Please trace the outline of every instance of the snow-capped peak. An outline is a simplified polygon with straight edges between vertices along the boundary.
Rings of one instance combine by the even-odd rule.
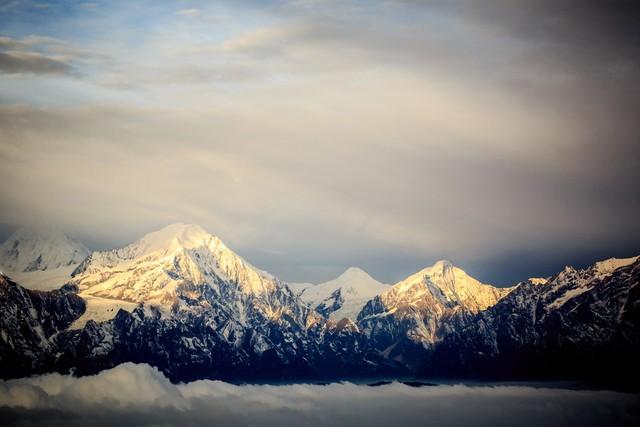
[[[439,260],[435,262],[432,266],[427,268],[428,270],[435,271],[443,271],[449,269],[454,268],[454,266],[452,262],[448,260]]]
[[[361,269],[356,267],[350,267],[335,279],[313,286],[308,287],[301,292],[300,298],[304,301],[332,319],[350,318],[355,319],[358,313],[367,302],[389,287],[371,277],[368,273]]]
[[[478,281],[448,261],[441,260],[401,281],[384,291],[372,301],[368,302],[358,316],[358,325],[364,333],[385,344],[386,357],[391,357],[397,342],[394,334],[389,332],[398,327],[405,328],[409,325],[404,335],[413,342],[430,346],[442,337],[442,333],[452,327],[448,322],[460,313],[477,313],[494,305],[511,290],[498,288]]]
[[[54,269],[80,263],[89,253],[88,249],[81,243],[73,239],[61,231],[52,228],[34,229],[20,228],[11,235],[0,247],[0,264],[6,271],[25,272]]]
[[[134,244],[137,249],[137,256],[141,256],[160,251],[165,251],[177,248],[192,249],[208,245],[213,241],[219,246],[224,246],[220,240],[206,231],[201,226],[194,224],[175,223],[153,232],[148,233]]]
[[[367,272],[357,267],[349,267],[339,276],[332,281],[344,283],[350,283],[354,284],[358,282],[367,282],[375,281]]]
[[[438,278],[443,278],[448,275],[456,275],[462,277],[469,277],[466,272],[456,267],[448,260],[439,260],[432,265],[421,270],[411,275],[393,286],[401,290],[412,287],[416,283],[422,282],[427,278],[432,281],[437,285],[439,284],[443,284],[443,280],[432,280]]]
[[[393,305],[404,304],[419,298],[424,294],[429,294],[429,298],[434,298],[444,305],[460,305],[473,312],[492,306],[496,301],[509,292],[511,288],[498,288],[481,282],[470,276],[463,270],[453,265],[449,260],[439,260],[432,265],[420,271],[397,283],[384,294],[388,302]]]
[[[86,294],[135,302],[151,302],[164,305],[173,304],[184,285],[189,286],[206,284],[215,285],[221,281],[235,284],[241,292],[248,294],[258,294],[272,291],[279,283],[273,276],[254,267],[225,246],[220,239],[210,234],[198,225],[177,223],[150,233],[128,246],[111,251],[95,252],[74,272],[75,281]]]

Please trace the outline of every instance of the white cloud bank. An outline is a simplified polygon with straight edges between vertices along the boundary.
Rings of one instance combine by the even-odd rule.
[[[640,419],[640,398],[636,395],[607,391],[569,390],[515,386],[473,387],[458,385],[415,388],[396,383],[378,387],[360,386],[348,383],[324,385],[252,385],[238,386],[216,381],[198,381],[187,384],[174,385],[156,369],[149,366],[127,363],[93,376],[78,378],[56,374],[0,382],[0,424],[5,425],[160,425],[223,425],[227,426],[266,425],[350,425],[354,426],[455,425],[546,425],[636,425]]]

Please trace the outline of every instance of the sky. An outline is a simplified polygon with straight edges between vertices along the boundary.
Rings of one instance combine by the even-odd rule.
[[[301,384],[289,385],[235,385],[217,381],[203,380],[185,384],[173,384],[156,369],[148,365],[125,363],[93,376],[77,377],[53,374],[0,382],[0,420],[6,426],[46,425],[71,427],[93,425],[195,426],[204,425],[243,426],[251,425],[270,426],[294,425],[317,426],[332,425],[338,420],[345,425],[374,427],[394,425],[409,426],[435,425],[440,426],[492,426],[517,423],[521,426],[611,425],[624,426],[637,426],[639,395],[608,391],[558,389],[515,385],[491,386],[442,385],[416,388],[398,382],[374,387],[343,382],[324,385]]]
[[[55,225],[97,250],[123,246],[151,231],[174,222],[198,223],[257,266],[289,281],[325,281],[351,266],[360,266],[382,282],[393,283],[441,259],[448,259],[482,281],[504,286],[532,276],[547,276],[569,264],[581,267],[603,258],[640,255],[640,11],[633,1],[524,0],[517,2],[483,1],[326,1],[62,1],[2,0],[0,8],[0,230],[5,237],[16,226]]]

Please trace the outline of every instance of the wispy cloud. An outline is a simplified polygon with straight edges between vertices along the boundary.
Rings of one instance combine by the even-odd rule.
[[[61,56],[57,56],[45,55],[36,51],[32,51],[32,47],[43,42],[49,43],[54,39],[31,37],[22,40],[18,40],[8,37],[0,37],[0,72],[8,74],[59,74],[74,75],[75,71],[71,63]]]
[[[182,9],[177,11],[176,14],[178,15],[191,17],[199,15],[201,12],[199,9],[195,8],[190,8],[186,9]]]
[[[30,35],[21,39],[16,39],[4,36],[0,38],[0,71],[6,74],[17,74],[50,75],[54,74],[78,77],[82,74],[78,68],[79,64],[88,64],[103,63],[109,59],[106,55],[77,47],[63,40],[47,36]]]
[[[0,50],[8,50],[21,49],[25,48],[25,43],[19,41],[11,38],[9,37],[0,37]]]
[[[9,74],[20,74],[24,73],[31,74],[53,74],[74,75],[75,73],[73,68],[70,64],[63,61],[32,52],[5,51],[0,53],[0,71]]]

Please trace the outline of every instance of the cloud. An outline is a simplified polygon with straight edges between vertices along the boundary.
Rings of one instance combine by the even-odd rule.
[[[0,37],[0,50],[13,50],[20,49],[25,47],[25,44],[17,40],[13,39],[9,37]]]
[[[31,74],[52,74],[71,75],[75,74],[73,67],[69,64],[63,61],[48,57],[38,53],[14,51],[5,51],[0,53],[0,71],[7,74],[20,74],[24,73]]]
[[[595,425],[634,425],[640,416],[637,410],[638,396],[616,392],[538,388],[519,386],[484,386],[446,385],[416,388],[397,383],[374,387],[344,383],[324,385],[234,385],[217,381],[198,381],[186,384],[172,384],[157,370],[148,366],[126,363],[93,376],[77,378],[55,374],[0,382],[0,419],[6,427],[44,421],[49,425],[128,425],[222,425],[229,426],[262,425],[266,426],[295,425],[319,426],[340,424],[358,426],[419,425],[429,424],[443,426],[471,425],[486,426],[509,424],[515,420],[522,426],[582,424]]]
[[[195,8],[190,8],[186,9],[182,9],[176,12],[177,15],[186,16],[191,17],[199,15],[201,12],[199,9]]]
[[[185,107],[5,107],[0,109],[1,153],[6,165],[0,175],[6,184],[0,192],[4,201],[2,216],[7,223],[55,221],[77,236],[97,239],[101,248],[122,245],[155,228],[176,221],[198,222],[251,261],[288,280],[324,280],[350,264],[360,264],[385,281],[399,280],[433,259],[445,257],[464,264],[480,254],[490,256],[519,249],[568,250],[609,241],[607,248],[632,240],[636,208],[627,195],[637,169],[631,167],[635,157],[614,151],[606,154],[616,160],[616,172],[600,164],[580,126],[487,94],[468,98],[466,88],[442,86],[423,76],[396,70],[383,70],[364,81],[321,78],[315,86],[303,83],[226,97],[211,92],[211,102],[225,99],[225,107],[200,105],[201,100],[176,96],[172,103]],[[273,249],[278,255],[263,254],[261,248]]]
[[[7,74],[48,75],[54,75],[79,76],[80,74],[77,68],[78,63],[105,63],[109,58],[105,55],[86,49],[79,48],[57,38],[45,36],[30,35],[21,39],[16,39],[8,37],[0,37],[0,72]]]
[[[256,264],[287,280],[324,282],[350,265],[360,265],[385,282],[395,282],[440,258],[448,258],[486,282],[508,284],[527,277],[551,275],[567,263],[582,266],[599,258],[634,255],[640,243],[640,199],[635,184],[640,179],[638,70],[633,20],[601,6],[564,7],[572,2],[524,2],[523,8],[486,2],[227,2],[200,6],[201,16],[224,16],[215,25],[200,19],[176,19],[176,5],[149,1],[147,9],[124,2],[87,13],[36,16],[10,15],[4,19],[17,22],[0,41],[4,55],[36,55],[69,65],[82,79],[58,79],[59,74],[15,73],[0,79],[5,106],[0,109],[1,198],[0,221],[10,227],[24,222],[57,224],[98,249],[129,243],[144,233],[173,221],[198,222]],[[599,15],[606,24],[602,30],[592,23]]]

